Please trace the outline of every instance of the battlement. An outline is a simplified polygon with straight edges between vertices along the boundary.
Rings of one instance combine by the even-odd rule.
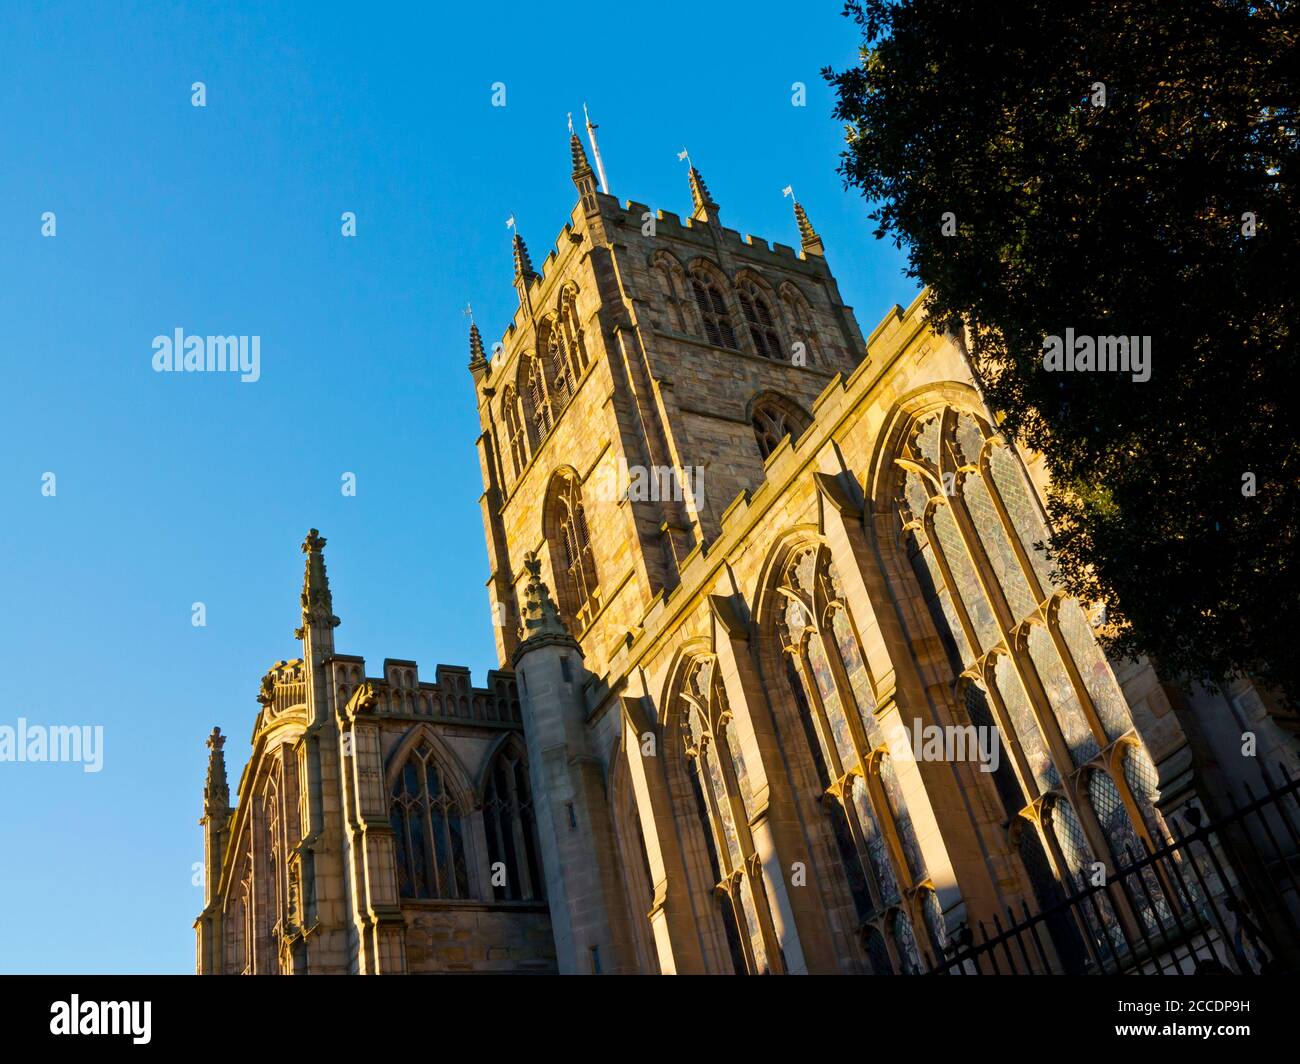
[[[384,659],[380,677],[367,677],[364,658],[346,655],[335,655],[326,660],[341,714],[347,717],[362,711],[387,716],[420,719],[438,718],[499,726],[521,724],[521,714],[517,689],[513,672],[489,670],[486,687],[473,687],[469,668],[438,663],[435,669],[435,681],[421,681],[417,662],[406,659]]]
[[[512,365],[516,356],[517,338],[530,328],[533,314],[545,316],[543,308],[552,298],[558,270],[562,270],[569,254],[584,241],[585,220],[578,201],[527,287],[527,292],[534,309],[532,315],[522,303],[517,306],[501,338],[502,355],[489,360],[489,372],[483,383],[488,385]],[[621,202],[604,192],[596,196],[602,220],[610,229],[633,230],[639,235],[647,215],[652,215],[655,223],[655,240],[668,244],[684,244],[704,255],[716,254],[715,236],[708,223],[667,210],[656,210],[644,203],[630,199]],[[727,252],[748,265],[770,266],[812,278],[826,278],[831,271],[822,255],[809,255],[789,245],[723,226],[717,231]]]
[[[809,256],[791,246],[777,242],[769,243],[765,238],[725,227],[720,228],[723,245],[731,253],[743,259],[760,264],[767,263],[809,275],[823,276],[829,272],[824,259],[819,256]],[[655,222],[655,239],[685,242],[706,249],[713,249],[715,243],[708,224],[688,217],[684,219],[674,212],[663,210],[654,211],[647,204],[627,199],[609,219],[616,225],[640,231],[646,214],[653,214]]]

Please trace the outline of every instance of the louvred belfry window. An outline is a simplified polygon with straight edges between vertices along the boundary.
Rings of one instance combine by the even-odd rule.
[[[773,360],[781,360],[783,356],[781,345],[770,305],[764,296],[751,286],[744,286],[739,289],[739,300],[748,325],[750,335],[757,354]]]
[[[560,327],[557,323],[550,329],[547,341],[552,386],[553,410],[554,417],[558,419],[573,393],[576,370],[570,359],[568,350]]]
[[[693,274],[691,280],[694,298],[702,320],[706,340],[715,346],[737,350],[736,339],[729,312],[722,294],[716,282],[705,275]]]
[[[530,357],[527,362],[526,375],[529,403],[529,412],[533,420],[537,435],[538,442],[549,433],[552,423],[552,414],[543,365],[539,357]]]
[[[503,393],[501,411],[514,476],[519,477],[528,461],[527,438],[519,408],[518,397],[513,387],[507,386]]]
[[[584,631],[600,608],[600,596],[594,557],[580,484],[575,477],[567,473],[560,473],[553,480],[550,493],[548,525],[561,614],[568,625],[576,632]]]

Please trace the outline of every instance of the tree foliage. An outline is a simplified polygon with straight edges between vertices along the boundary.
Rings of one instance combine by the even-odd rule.
[[[1216,0],[1022,0],[1012,4],[930,0],[854,0],[845,8],[862,32],[861,65],[825,75],[838,93],[836,115],[849,129],[840,172],[871,201],[878,234],[907,249],[911,273],[929,287],[929,310],[940,326],[966,335],[973,365],[1004,430],[1046,456],[1051,477],[1052,560],[1067,591],[1107,605],[1110,649],[1125,655],[1149,654],[1166,675],[1217,682],[1245,673],[1300,699],[1300,587],[1297,566],[1298,425],[1296,184],[1297,18],[1293,5]],[[1045,370],[1045,340],[1068,329],[1077,335],[1151,337],[1151,379],[1136,382],[1131,373]]]

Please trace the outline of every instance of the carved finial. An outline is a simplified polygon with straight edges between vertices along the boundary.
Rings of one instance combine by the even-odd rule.
[[[572,129],[570,124],[570,144],[572,160],[572,173],[574,177],[588,175],[592,173],[585,149],[578,136]]]
[[[521,612],[520,637],[523,642],[541,636],[569,636],[568,630],[561,618],[550,592],[541,575],[541,560],[534,551],[525,555],[524,566],[528,578],[525,586],[523,606]]]
[[[332,598],[323,555],[323,551],[327,541],[315,528],[309,530],[301,548],[306,557],[303,589],[301,595],[303,627],[298,633],[303,633],[308,626],[326,625],[330,628],[337,627],[341,621],[332,613]]]
[[[802,248],[805,254],[824,255],[824,246],[821,238],[813,228],[802,205],[795,199],[794,204],[794,211],[801,237]]]
[[[204,816],[223,815],[229,812],[229,790],[224,759],[223,749],[226,739],[221,733],[219,727],[215,727],[205,743],[210,752],[204,794]]]
[[[701,174],[692,164],[689,169],[689,179],[693,203],[693,217],[716,222],[719,211],[718,204],[713,199]]]
[[[471,372],[485,370],[488,365],[480,332],[476,324],[471,322],[469,334],[470,358],[468,366]]]
[[[516,229],[512,241],[515,273],[516,280],[530,280],[537,275],[533,268],[529,254],[524,242]]]

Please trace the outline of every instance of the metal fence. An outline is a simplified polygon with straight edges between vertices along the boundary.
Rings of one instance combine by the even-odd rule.
[[[1271,770],[1261,762],[1258,787],[1244,786],[1249,800],[1242,805],[1227,797],[1228,814],[1210,823],[1195,806],[1170,818],[1172,841],[1157,850],[1128,851],[1125,863],[1094,885],[1081,877],[1067,897],[1034,913],[1022,900],[1019,915],[1007,908],[1004,915],[963,930],[930,974],[1276,974],[1300,972],[1300,782],[1282,765]]]

